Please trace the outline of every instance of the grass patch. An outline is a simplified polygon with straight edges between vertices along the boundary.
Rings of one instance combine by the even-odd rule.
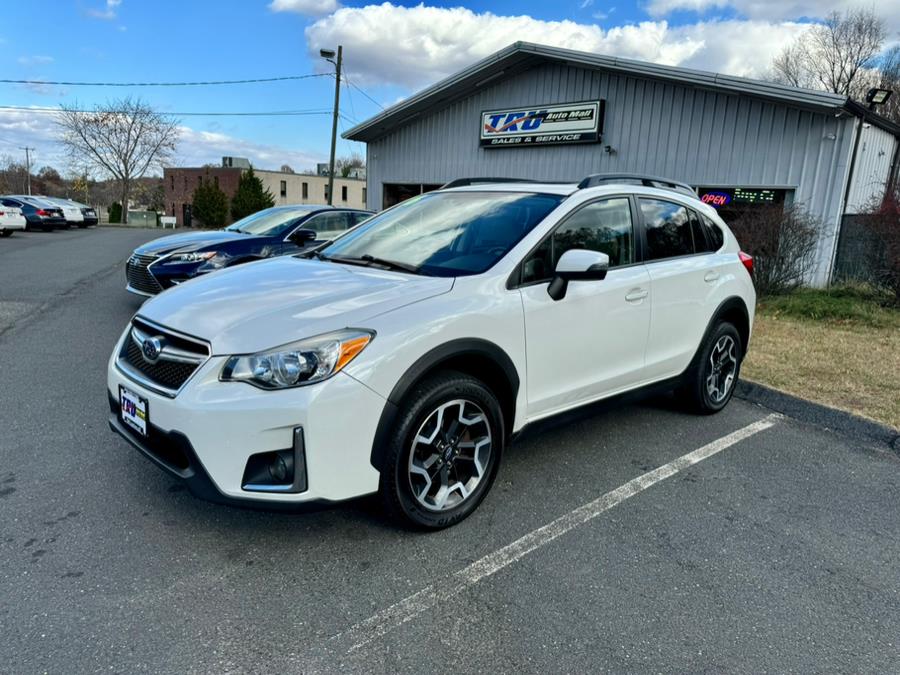
[[[876,327],[900,326],[900,312],[889,306],[892,296],[888,293],[862,286],[839,286],[828,289],[799,289],[792,293],[784,295],[767,297],[760,300],[759,305],[760,310],[769,316],[833,322],[847,322]]]
[[[900,429],[900,310],[884,305],[889,297],[865,288],[841,287],[828,290],[803,289],[789,295],[760,299],[749,352],[742,369],[742,376],[792,394],[855,413]]]

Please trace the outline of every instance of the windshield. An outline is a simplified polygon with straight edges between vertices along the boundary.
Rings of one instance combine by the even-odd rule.
[[[491,267],[562,201],[564,197],[559,195],[503,192],[436,192],[414,197],[383,213],[375,216],[321,251],[326,258],[368,260],[376,265],[380,261],[393,263],[396,268],[408,267],[425,274],[437,276],[464,276],[482,273]]]
[[[227,231],[235,231],[254,235],[279,236],[287,233],[297,219],[309,213],[313,209],[298,207],[296,208],[272,208],[263,210],[239,220],[226,228]]]

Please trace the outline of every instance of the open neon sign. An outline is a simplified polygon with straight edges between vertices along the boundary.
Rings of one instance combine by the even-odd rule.
[[[708,204],[716,208],[719,208],[728,205],[732,200],[731,195],[725,192],[714,191],[710,192],[707,192],[702,195],[701,200],[703,203]]]

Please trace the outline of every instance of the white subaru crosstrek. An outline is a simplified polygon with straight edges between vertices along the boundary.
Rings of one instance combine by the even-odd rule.
[[[510,438],[530,423],[597,400],[653,385],[674,389],[696,412],[711,413],[723,409],[732,395],[751,332],[755,303],[751,262],[720,217],[685,185],[666,180],[626,176],[591,176],[578,185],[462,180],[382,212],[310,257],[283,257],[230,268],[177,286],[146,302],[121,336],[109,362],[110,426],[157,464],[185,481],[195,495],[216,501],[278,508],[342,500],[379,491],[388,512],[405,522],[430,529],[452,525],[473,512],[491,487]]]

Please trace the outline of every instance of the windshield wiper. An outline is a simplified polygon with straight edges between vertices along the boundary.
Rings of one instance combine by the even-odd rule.
[[[366,254],[360,257],[338,256],[327,256],[316,251],[311,254],[321,260],[367,267],[374,265],[397,271],[401,271],[416,274],[421,274],[420,268],[416,266],[400,262],[380,258]]]

